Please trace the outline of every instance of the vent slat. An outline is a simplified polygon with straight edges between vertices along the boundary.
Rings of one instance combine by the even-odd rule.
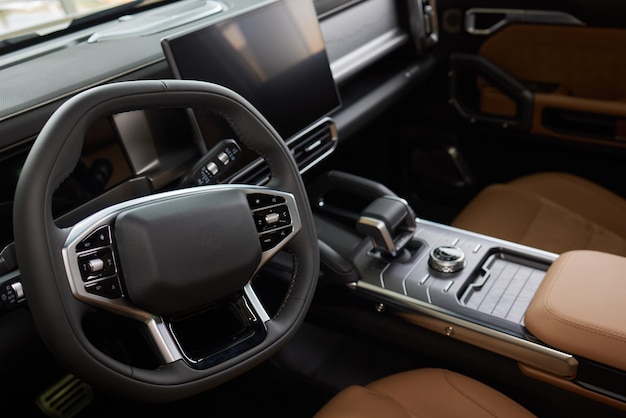
[[[321,125],[316,129],[310,131],[295,140],[289,144],[296,162],[302,173],[306,171],[316,160],[331,152],[334,149],[336,142],[332,133],[330,121]]]

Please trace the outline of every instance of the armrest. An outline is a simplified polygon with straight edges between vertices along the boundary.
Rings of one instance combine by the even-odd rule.
[[[582,250],[566,252],[560,255],[549,268],[526,313],[525,320],[525,327],[541,341],[551,346],[621,370],[626,370],[626,321],[626,302],[626,258],[601,252]]]

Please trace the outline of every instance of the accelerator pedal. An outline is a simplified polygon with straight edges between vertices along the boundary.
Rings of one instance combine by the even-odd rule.
[[[44,413],[51,417],[58,418],[71,418],[75,416],[91,402],[93,398],[93,392],[90,386],[72,374],[68,374],[39,395],[37,399],[37,404]]]

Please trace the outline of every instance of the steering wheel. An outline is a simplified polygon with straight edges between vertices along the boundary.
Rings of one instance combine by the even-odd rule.
[[[30,151],[18,181],[14,205],[14,232],[19,268],[26,298],[38,331],[53,355],[69,370],[87,382],[140,401],[161,402],[180,399],[205,391],[238,375],[269,358],[287,343],[304,319],[315,290],[319,269],[318,243],[309,204],[299,170],[283,140],[262,115],[241,96],[224,87],[197,81],[169,80],[148,80],[112,83],[82,92],[63,103],[47,122]],[[67,228],[56,225],[52,212],[53,192],[77,165],[86,130],[101,117],[133,110],[170,107],[211,109],[227,119],[241,141],[264,158],[273,172],[267,186],[221,184],[166,191],[112,205]],[[139,322],[160,360],[158,367],[144,368],[127,364],[97,348],[84,330],[83,321],[96,310]],[[261,267],[281,251],[292,253],[294,269],[281,307],[271,317],[250,283]],[[187,342],[189,334],[199,335],[203,345]],[[204,315],[213,319],[203,324]]]

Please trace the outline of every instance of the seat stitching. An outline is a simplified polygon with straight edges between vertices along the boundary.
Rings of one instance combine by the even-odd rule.
[[[483,409],[488,412],[495,417],[499,416],[498,414],[487,406],[482,404],[476,400],[472,398],[469,394],[462,390],[462,388],[457,386],[454,382],[449,379],[449,373],[444,372],[444,377],[449,384],[458,392],[467,398],[467,399]],[[494,394],[506,400],[509,400],[505,396],[496,391]]]
[[[417,418],[417,416],[415,415],[408,409],[402,404],[397,401],[392,397],[386,393],[377,391],[366,387],[363,387],[363,389],[375,395],[386,398],[387,399],[400,407],[401,409],[405,411],[408,417],[413,418]]]
[[[534,195],[523,189],[518,190],[523,192],[523,193],[537,197],[541,203],[540,208],[535,213],[531,221],[520,239],[520,243],[527,238],[531,228],[533,226],[539,215],[546,207],[551,205],[575,216],[585,220],[591,226],[590,230],[591,232],[585,236],[586,243],[585,248],[589,248],[594,236],[595,236],[598,231],[607,229],[585,218],[577,212],[576,212],[545,197],[541,195]]]
[[[523,242],[527,237],[530,232],[530,230],[532,226],[536,221],[539,215],[539,213],[543,210],[544,204],[543,206],[544,200],[542,197],[538,197],[542,203],[542,204],[539,209],[535,212],[531,221],[527,226],[525,229],[524,233],[522,233],[521,237],[518,242]]]
[[[617,202],[613,199],[597,190],[594,190],[586,189],[593,194],[596,198],[601,199],[607,203],[621,210],[626,206],[621,202]],[[573,185],[578,186],[577,182],[571,178],[567,176],[561,176],[562,180],[568,183]]]
[[[626,206],[623,202],[616,201],[610,197],[598,190],[587,189],[587,193],[588,192],[593,195],[595,199],[600,200],[609,205],[621,211],[625,210]],[[551,200],[547,197],[534,191],[529,190],[528,188],[518,184],[512,183],[507,185],[519,190],[530,194],[535,195],[552,203],[560,207],[565,207]],[[567,183],[576,187],[580,186],[575,180],[566,176],[559,176],[558,178],[565,183]],[[574,213],[578,213],[579,212],[570,211]],[[612,191],[608,190],[607,191],[612,193]]]

